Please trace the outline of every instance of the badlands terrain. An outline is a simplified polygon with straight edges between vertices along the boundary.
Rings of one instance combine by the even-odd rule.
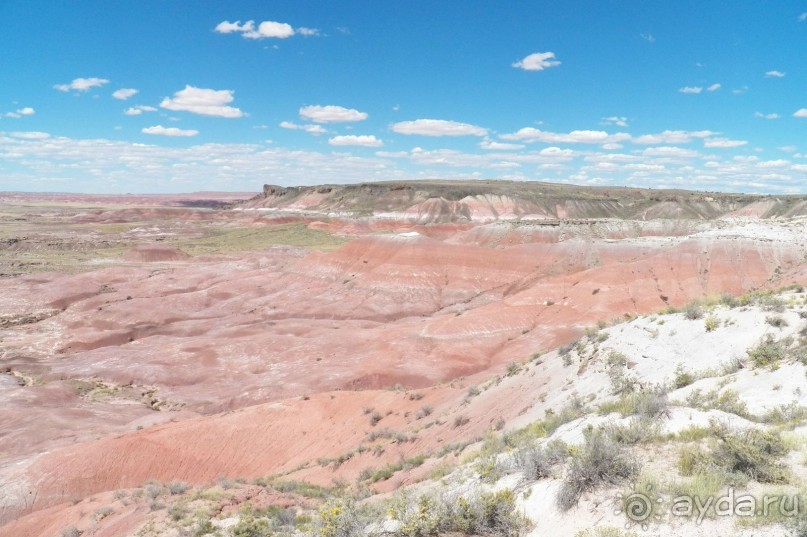
[[[807,485],[807,292],[807,198],[483,181],[422,181],[288,188],[266,185],[261,193],[111,196],[0,193],[0,537],[279,535],[422,537],[435,534],[599,536],[660,535],[807,535],[807,496],[798,514],[788,511]],[[737,495],[791,499],[752,516],[671,512],[676,497],[716,498]]]

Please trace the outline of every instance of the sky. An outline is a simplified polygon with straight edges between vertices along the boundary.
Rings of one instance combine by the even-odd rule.
[[[408,179],[496,179],[777,194],[807,193],[807,1],[607,0],[507,1],[227,1],[82,1],[0,0],[0,190],[105,193],[161,193],[202,191],[257,191],[266,183],[284,186]]]

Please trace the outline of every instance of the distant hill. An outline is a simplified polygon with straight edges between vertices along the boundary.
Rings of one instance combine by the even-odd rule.
[[[490,181],[448,181],[424,180],[296,187],[265,185],[262,192],[248,201],[235,203],[233,207],[243,209],[272,209],[285,211],[346,216],[369,216],[410,221],[419,223],[512,220],[611,219],[650,220],[655,219],[699,219],[704,220],[736,216],[767,218],[807,215],[807,196],[773,196],[617,187],[596,187],[534,182]]]

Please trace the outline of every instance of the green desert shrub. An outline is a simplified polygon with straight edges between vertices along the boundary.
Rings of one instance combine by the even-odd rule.
[[[316,530],[319,537],[364,537],[366,527],[370,520],[365,512],[357,506],[353,500],[348,498],[339,498],[327,502],[320,507]]]
[[[684,446],[680,453],[678,467],[681,475],[688,476],[708,473],[721,475],[725,483],[733,485],[744,485],[749,479],[762,483],[785,483],[789,480],[785,465],[779,461],[789,451],[779,433],[753,428],[741,431],[735,431],[718,424],[713,424],[710,431],[715,440],[710,452],[696,446]]]
[[[679,389],[687,386],[696,381],[695,376],[684,368],[683,364],[678,364],[675,371],[673,380],[672,385],[673,389]]]
[[[594,489],[602,485],[614,485],[636,476],[639,470],[639,466],[635,459],[618,443],[609,437],[602,429],[590,429],[585,431],[585,441],[580,450],[573,453],[566,475],[556,498],[557,504],[560,509],[565,511],[576,505],[583,493]]]
[[[538,480],[550,476],[553,465],[562,461],[566,456],[568,452],[568,448],[565,443],[558,439],[551,441],[544,447],[533,444],[524,445],[513,452],[510,461],[510,467],[513,471],[521,472],[526,480],[531,481]]]
[[[620,444],[631,445],[649,442],[658,438],[661,432],[661,427],[659,421],[654,419],[640,416],[634,416],[626,423],[622,424],[612,423],[605,426],[605,431],[609,438]]]
[[[769,334],[754,347],[746,352],[755,365],[762,367],[787,358],[788,349],[792,342],[792,338],[787,338],[780,340],[775,339]]]
[[[177,480],[173,480],[166,485],[171,495],[179,495],[185,493],[189,489],[189,485],[181,481]]]
[[[516,537],[524,533],[528,526],[527,520],[517,512],[513,491],[507,489],[494,493],[488,493],[464,495],[436,495],[427,493],[416,497],[407,489],[401,489],[388,503],[387,515],[400,524],[396,534],[400,537],[425,537],[449,534],[486,535],[506,537]]]
[[[686,305],[684,311],[684,315],[686,319],[692,320],[696,320],[701,319],[704,315],[704,311],[703,307],[699,301],[692,301]]]

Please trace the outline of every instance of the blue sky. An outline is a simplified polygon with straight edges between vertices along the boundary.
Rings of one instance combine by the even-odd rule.
[[[258,190],[264,182],[288,185],[422,178],[487,178],[748,192],[807,193],[807,2],[611,1],[452,2],[162,1],[69,2],[0,1],[0,190],[96,192],[184,192],[198,190]]]

